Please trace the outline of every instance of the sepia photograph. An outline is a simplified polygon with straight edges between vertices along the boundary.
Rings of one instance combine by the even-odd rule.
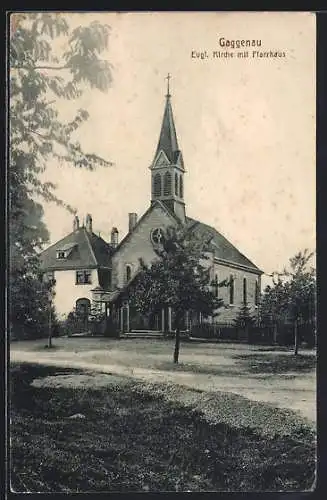
[[[8,14],[8,91],[7,217],[8,245],[7,289],[8,403],[9,437],[8,446],[9,490],[14,493],[213,492],[303,492],[315,490],[317,461],[316,394],[317,331],[316,314],[316,14],[305,12],[86,12],[27,11]]]

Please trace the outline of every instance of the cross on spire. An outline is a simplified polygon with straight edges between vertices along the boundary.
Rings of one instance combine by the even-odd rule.
[[[168,73],[166,78],[164,79],[167,79],[167,93],[166,97],[170,97],[170,87],[169,82],[171,78],[171,77],[170,73]]]

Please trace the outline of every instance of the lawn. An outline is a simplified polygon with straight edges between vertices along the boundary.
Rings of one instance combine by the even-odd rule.
[[[121,375],[50,366],[40,364],[12,363],[10,380],[11,418],[11,483],[13,491],[24,492],[176,491],[301,491],[310,489],[314,480],[315,458],[315,434],[313,426],[298,414],[227,392],[217,391],[213,394],[174,384],[137,380]]]
[[[44,349],[45,340],[18,342],[11,343],[10,354],[12,361],[37,363],[67,367],[83,368],[88,370],[127,376],[153,383],[163,382],[210,393],[215,393],[221,390],[248,398],[253,401],[261,401],[276,407],[293,410],[314,422],[316,415],[316,381],[315,370],[316,358],[314,352],[301,350],[299,355],[295,357],[291,349],[221,343],[217,344],[181,342],[180,364],[176,365],[172,364],[173,340],[131,339],[119,340],[100,338],[79,338],[59,338],[54,340],[55,350]]]

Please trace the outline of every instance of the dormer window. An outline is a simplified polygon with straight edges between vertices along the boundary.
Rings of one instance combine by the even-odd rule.
[[[57,259],[61,260],[66,259],[67,259],[76,245],[75,243],[71,243],[69,244],[63,245],[63,247],[57,250]]]

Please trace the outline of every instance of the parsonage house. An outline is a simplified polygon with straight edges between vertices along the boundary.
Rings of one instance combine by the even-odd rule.
[[[138,272],[141,258],[146,264],[150,264],[157,256],[155,248],[164,236],[167,227],[183,224],[187,229],[198,237],[211,239],[212,252],[210,262],[211,283],[217,283],[227,279],[231,285],[224,287],[213,286],[212,292],[224,300],[224,307],[220,308],[219,315],[209,319],[197,314],[196,321],[214,321],[220,324],[231,323],[236,317],[240,307],[246,302],[255,316],[260,295],[262,271],[246,257],[221,234],[214,228],[202,222],[188,217],[184,197],[184,180],[185,170],[182,153],[178,144],[171,103],[171,96],[168,89],[159,140],[151,167],[151,199],[149,207],[140,218],[136,213],[129,213],[129,231],[119,242],[119,234],[117,228],[112,228],[110,244],[93,232],[91,214],[86,215],[85,223],[80,227],[78,216],[74,218],[73,231],[61,240],[44,250],[40,255],[41,263],[45,278],[54,278],[56,282],[55,306],[59,316],[63,319],[73,310],[80,309],[86,312],[95,306],[104,311],[122,332],[141,329],[157,330],[166,332],[174,330],[174,311],[167,307],[145,318],[131,307],[124,293]],[[194,320],[194,315],[190,310],[185,316],[185,328],[189,328],[189,321]]]

